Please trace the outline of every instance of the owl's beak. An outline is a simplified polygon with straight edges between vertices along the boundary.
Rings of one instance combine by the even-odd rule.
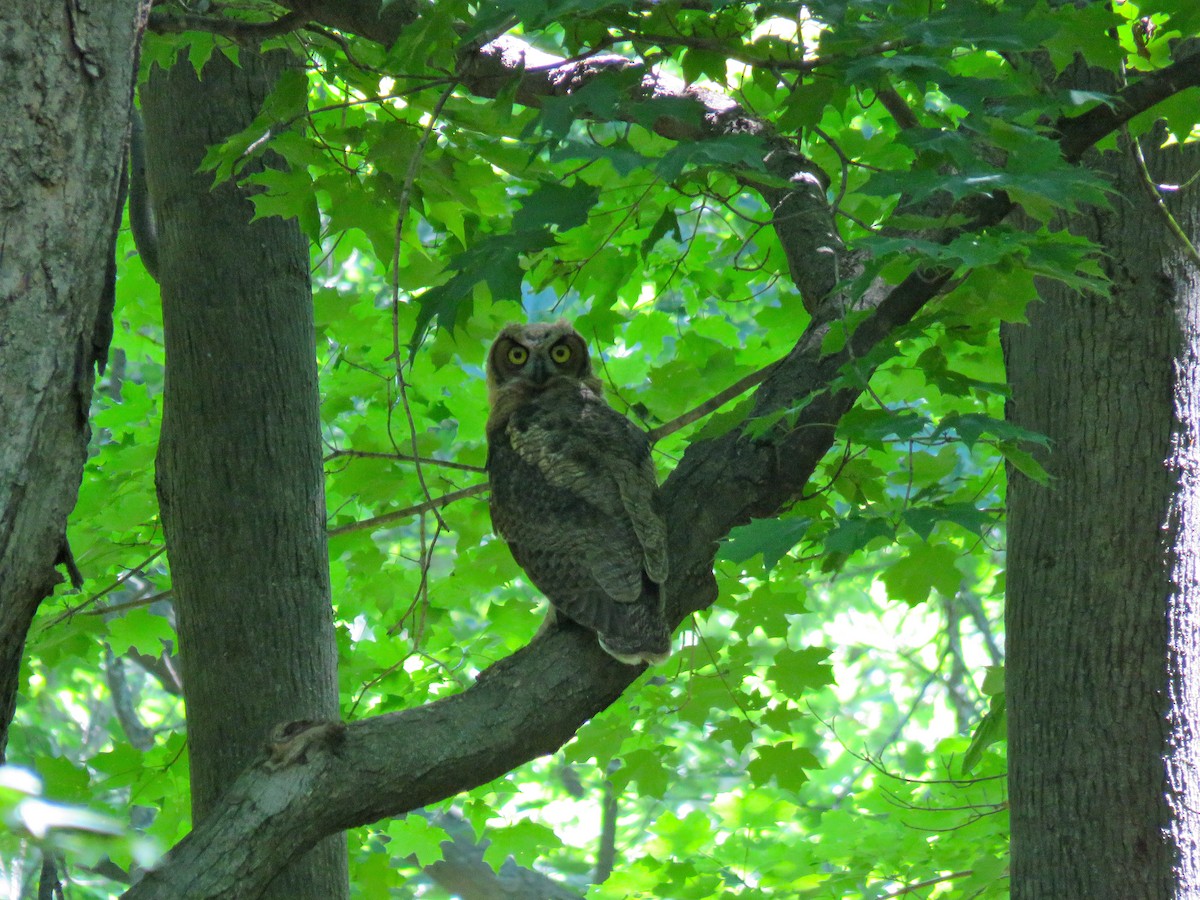
[[[552,373],[547,359],[539,355],[534,357],[530,361],[530,365],[527,371],[527,375],[532,382],[538,385],[544,385],[548,380]]]

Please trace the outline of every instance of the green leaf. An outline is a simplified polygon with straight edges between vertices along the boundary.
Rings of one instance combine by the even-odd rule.
[[[928,597],[930,590],[936,587],[943,596],[951,598],[956,595],[964,576],[955,566],[962,552],[947,544],[929,544],[924,542],[906,549],[905,556],[886,570],[881,577],[891,599],[904,601],[911,606],[924,602]]]
[[[510,856],[520,865],[530,867],[546,853],[560,846],[561,842],[553,830],[548,827],[529,820],[524,820],[514,825],[500,828],[489,828],[486,833],[486,838],[491,842],[484,852],[484,861],[497,872]]]
[[[948,503],[908,507],[902,514],[902,519],[914,532],[924,540],[928,540],[938,521],[950,521],[962,527],[973,534],[983,536],[996,526],[996,516],[969,503]]]
[[[984,414],[972,413],[967,414],[951,413],[941,419],[932,436],[935,439],[952,431],[970,448],[985,435],[989,435],[1001,441],[1034,443],[1041,446],[1049,446],[1049,439],[1045,436]]]
[[[808,693],[820,687],[834,683],[833,668],[825,663],[831,654],[829,649],[822,647],[810,647],[800,650],[783,649],[776,654],[774,664],[768,668],[767,673],[772,682],[788,697],[794,700],[800,700]]]
[[[1005,666],[1002,665],[986,666],[984,679],[980,689],[983,694],[990,696],[1005,692]]]
[[[681,60],[681,66],[686,81],[690,84],[707,75],[712,80],[718,83],[724,83],[726,79],[726,71],[727,59],[724,54],[700,49],[688,49],[683,54]]]
[[[653,248],[666,234],[671,233],[677,243],[682,243],[683,239],[676,214],[670,206],[664,208],[662,212],[651,228],[649,233],[639,248],[643,260]]]
[[[755,784],[763,786],[773,783],[786,790],[799,791],[809,780],[808,770],[821,769],[820,763],[809,749],[797,746],[791,740],[771,746],[761,746],[755,749],[753,758],[746,768]]]
[[[620,787],[635,781],[638,785],[639,793],[645,796],[662,797],[668,789],[670,774],[659,755],[649,749],[636,749],[622,756],[622,766],[612,778],[613,784]]]
[[[657,165],[657,172],[664,181],[673,182],[678,178],[684,169],[690,166],[710,166],[744,168],[760,171],[766,170],[764,160],[766,149],[763,139],[755,135],[743,134],[734,134],[688,143],[680,143],[667,152]]]
[[[121,656],[128,652],[131,648],[144,655],[157,656],[163,652],[164,644],[175,640],[175,632],[169,621],[165,617],[155,614],[144,608],[136,608],[108,621],[108,643],[114,655]]]
[[[851,515],[841,520],[825,538],[825,547],[829,552],[848,555],[867,546],[871,542],[881,538],[893,539],[895,535],[895,527],[886,519],[875,516]]]
[[[517,231],[536,231],[554,226],[562,230],[578,227],[587,222],[589,212],[596,204],[599,194],[597,188],[579,181],[569,187],[556,183],[542,183],[537,190],[525,198],[512,221],[512,228]]]
[[[811,524],[811,519],[757,519],[744,526],[735,527],[718,548],[717,558],[743,564],[761,553],[765,571],[769,573],[774,567],[804,536]]]
[[[387,833],[394,842],[389,851],[393,856],[402,857],[411,855],[415,856],[419,865],[425,867],[443,858],[442,843],[448,840],[448,836],[442,828],[432,825],[425,816],[418,813],[410,813],[403,818],[390,820],[387,825]]]
[[[673,856],[682,859],[701,853],[710,843],[713,837],[712,823],[707,815],[699,809],[693,809],[682,818],[673,812],[667,810],[654,821],[653,831],[671,847]]]
[[[783,107],[784,111],[778,122],[780,129],[785,132],[793,131],[818,125],[839,87],[832,79],[817,78],[805,83],[796,90],[790,93]]]
[[[1029,453],[1007,443],[1003,443],[998,447],[1006,460],[1018,471],[1039,484],[1047,486],[1050,482],[1050,475],[1040,463]]]
[[[885,439],[892,438],[902,441],[906,441],[922,432],[931,424],[927,416],[905,411],[896,411],[874,408],[855,408],[845,415],[839,424],[839,431],[850,440],[874,446],[881,446]]]

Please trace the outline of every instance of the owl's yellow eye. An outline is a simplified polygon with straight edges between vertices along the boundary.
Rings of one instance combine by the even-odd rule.
[[[518,346],[512,346],[507,353],[507,359],[510,364],[518,366],[524,365],[528,358],[528,352],[524,347]]]
[[[571,357],[571,349],[566,343],[560,343],[552,348],[550,352],[551,359],[557,364],[565,364]]]

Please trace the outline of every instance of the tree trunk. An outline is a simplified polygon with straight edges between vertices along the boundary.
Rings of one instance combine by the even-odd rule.
[[[186,702],[194,818],[204,820],[224,789],[265,744],[275,726],[295,719],[338,719],[335,643],[330,606],[317,382],[307,244],[295,221],[269,217],[252,223],[253,209],[244,190],[228,182],[211,189],[212,175],[196,172],[207,147],[248,126],[281,72],[285,56],[260,57],[243,46],[238,67],[215,53],[199,80],[186,59],[165,73],[156,69],[143,90],[150,189],[157,213],[167,366],[163,423],[157,475],[176,603]],[[347,894],[345,841],[336,834],[282,872],[265,897],[334,899]]]
[[[54,566],[65,550],[66,519],[76,500],[88,441],[87,419],[94,379],[93,364],[106,348],[104,323],[111,308],[114,224],[124,158],[139,26],[138,0],[88,5],[87,10],[29,0],[8,0],[0,5],[0,118],[4,131],[4,152],[0,159],[0,685],[0,762],[13,713],[25,638],[37,606],[61,579]]]
[[[1120,900],[1197,896],[1195,875],[1178,881],[1176,864],[1194,857],[1197,805],[1194,729],[1197,723],[1196,550],[1200,528],[1195,499],[1200,393],[1196,354],[1200,328],[1196,274],[1144,185],[1124,140],[1120,150],[1088,161],[1114,181],[1113,209],[1076,215],[1071,227],[1103,246],[1113,297],[1078,294],[1055,284],[1042,290],[1043,302],[1030,308],[1030,325],[1008,328],[1005,337],[1013,422],[1051,437],[1051,449],[1043,460],[1053,480],[1044,488],[1013,472],[1009,487],[1007,637],[1013,898],[1081,897]],[[1175,147],[1149,156],[1149,168],[1158,182],[1181,182],[1200,165],[1200,153]],[[1166,795],[1168,770],[1178,803],[1171,809]],[[1197,235],[1194,195],[1188,210],[1192,235]]]
[[[1176,288],[1175,306],[1181,341],[1175,358],[1173,391],[1174,413],[1170,467],[1173,491],[1167,529],[1170,553],[1171,594],[1168,599],[1167,620],[1168,631],[1167,688],[1169,739],[1166,751],[1168,802],[1171,816],[1168,832],[1175,858],[1175,898],[1200,898],[1200,736],[1196,735],[1200,725],[1200,260],[1178,253],[1178,240],[1169,245],[1177,251],[1167,260],[1168,274]],[[1177,205],[1174,213],[1194,247],[1200,238],[1200,204],[1193,193],[1189,203]],[[1179,184],[1200,167],[1200,153],[1192,152],[1185,157],[1177,155],[1161,170],[1167,178]]]

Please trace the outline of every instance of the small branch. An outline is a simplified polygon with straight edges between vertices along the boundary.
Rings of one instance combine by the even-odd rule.
[[[905,130],[916,129],[920,124],[914,112],[893,87],[889,86],[878,88],[877,96],[884,107],[892,117],[900,129]]]
[[[334,536],[357,531],[370,530],[423,513],[435,508],[440,509],[458,500],[484,493],[488,488],[488,483],[482,483],[431,499],[419,504],[367,519],[338,526],[328,530],[328,536]]]
[[[181,697],[183,693],[182,675],[174,657],[165,651],[157,656],[139,653],[132,648],[125,656],[156,679],[163,690],[175,696]]]
[[[613,872],[616,858],[616,843],[617,821],[619,813],[619,801],[615,787],[610,777],[606,775],[602,788],[601,831],[598,851],[592,879],[592,884],[603,884]]]
[[[59,878],[54,849],[44,848],[37,895],[38,900],[63,900],[63,886]]]
[[[992,624],[988,619],[980,598],[977,594],[969,590],[960,590],[958,597],[959,601],[963,603],[975,626],[978,633],[983,639],[988,650],[992,665],[1004,665],[1005,658],[993,634]]]
[[[684,428],[711,413],[739,395],[756,386],[766,379],[778,363],[773,363],[744,377],[737,382],[691,410],[664,424],[650,431],[648,435],[652,444]]]
[[[1138,115],[1184,89],[1200,86],[1200,51],[1144,77],[1115,94],[1107,104],[1101,104],[1076,117],[1059,119],[1058,127],[1063,155],[1070,162],[1078,162],[1088,148]]]
[[[144,753],[154,745],[154,734],[140,719],[137,709],[137,703],[126,678],[123,661],[115,656],[106,643],[105,648],[104,669],[105,679],[110,692],[113,709],[120,725],[131,745]]]
[[[880,895],[880,900],[888,900],[941,884],[973,875],[974,870],[964,870],[913,884],[889,893]]]
[[[730,60],[754,67],[774,71],[789,71],[808,73],[818,68],[823,62],[815,59],[775,59],[752,54],[743,49],[744,45],[725,42],[717,39],[700,37],[692,35],[668,35],[633,32],[620,32],[622,39],[637,43],[650,44],[663,48],[680,47],[707,52],[719,53]]]
[[[1140,178],[1148,196],[1163,220],[1167,228],[1196,267],[1200,269],[1200,254],[1169,209],[1149,172],[1145,157],[1137,137],[1132,134],[1127,127],[1123,126],[1123,130],[1131,149]]]
[[[298,11],[290,12],[273,21],[265,22],[252,22],[188,13],[175,14],[159,11],[150,13],[147,27],[155,33],[179,33],[189,31],[202,31],[250,42],[259,42],[286,34],[304,27],[310,19],[307,15]]]
[[[136,575],[144,574],[144,569],[167,550],[165,546],[157,550],[139,564],[127,570],[113,582],[87,599],[57,616],[43,627],[49,629],[67,620],[120,587],[130,578]]]
[[[417,479],[423,493],[429,504],[425,511],[431,509],[438,521],[439,527],[445,529],[445,524],[432,497],[425,478],[417,449],[418,437],[415,421],[407,395],[407,383],[403,373],[403,361],[399,333],[399,267],[403,228],[407,217],[411,193],[426,147],[443,109],[458,84],[455,80],[445,88],[436,103],[409,164],[398,202],[398,212],[392,261],[392,302],[391,317],[393,337],[393,355],[395,366],[395,378],[408,425],[410,441]],[[424,530],[422,526],[422,567],[427,567]]]
[[[486,467],[427,457],[418,457],[402,453],[391,453],[349,450],[335,450],[325,456],[322,461],[327,463],[337,459],[346,458],[381,459],[396,461],[418,463],[423,466],[440,467],[482,474],[486,473]]]
[[[156,602],[170,598],[173,593],[173,589],[168,589],[148,596],[103,607],[99,609],[87,610],[80,613],[81,615],[94,616],[105,616],[131,609],[149,606]]]

